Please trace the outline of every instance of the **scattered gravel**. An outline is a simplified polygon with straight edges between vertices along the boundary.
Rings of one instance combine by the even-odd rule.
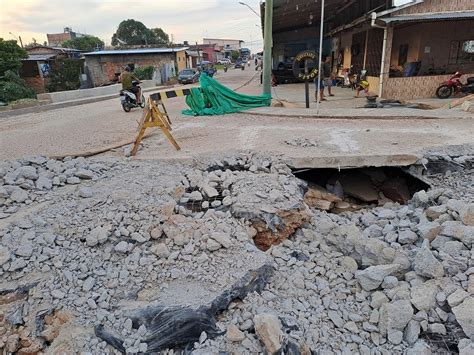
[[[275,158],[243,154],[216,161],[176,164],[141,161],[99,161],[81,158],[59,161],[38,157],[0,163],[0,291],[1,317],[5,320],[0,337],[0,347],[9,352],[45,349],[58,352],[70,349],[84,354],[143,353],[149,352],[155,327],[137,313],[151,314],[150,306],[213,310],[217,331],[195,334],[192,345],[195,354],[273,352],[282,350],[286,353],[359,353],[363,354],[441,352],[449,345],[464,354],[472,353],[474,334],[474,243],[473,170],[426,177],[433,185],[433,189],[417,192],[406,206],[392,203],[370,209],[333,214],[310,208],[303,202],[307,184],[292,175],[290,169]],[[250,275],[265,276],[256,293],[244,286]]]

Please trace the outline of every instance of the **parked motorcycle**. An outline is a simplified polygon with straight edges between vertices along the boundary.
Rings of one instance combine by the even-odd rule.
[[[136,108],[139,107],[144,108],[145,106],[145,98],[143,94],[141,96],[141,103],[139,104],[137,103],[137,99],[136,94],[129,90],[121,90],[120,93],[120,99],[122,107],[125,112],[130,112],[132,108]],[[139,82],[135,80],[131,82],[134,88],[139,88]]]
[[[460,79],[464,73],[458,71],[450,77],[450,79],[444,82],[437,88],[436,92],[436,96],[440,99],[445,99],[449,98],[453,93],[455,95],[460,93],[469,94],[474,94],[474,77],[467,78],[467,83],[463,84]]]

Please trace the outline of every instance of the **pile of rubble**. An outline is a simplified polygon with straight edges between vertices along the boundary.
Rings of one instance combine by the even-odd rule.
[[[472,170],[432,178],[433,190],[417,192],[406,206],[391,202],[375,208],[332,214],[307,205],[308,186],[276,158],[243,154],[236,157],[192,164],[169,164],[161,162],[28,159],[3,164],[0,173],[5,196],[0,200],[3,213],[0,223],[0,347],[9,352],[32,354],[45,349],[53,353],[72,351],[86,354],[171,352],[175,349],[193,349],[195,354],[278,352],[309,354],[313,351],[362,354],[404,352],[415,354],[443,351],[458,351],[467,355],[474,351],[474,216]],[[37,182],[41,175],[51,181],[50,191]],[[20,190],[28,195],[22,202],[11,196]],[[79,178],[80,185],[71,185],[73,176]]]
[[[301,137],[296,137],[296,138],[285,140],[285,143],[291,146],[297,147],[301,147],[306,148],[316,147],[320,146],[315,140],[311,140],[307,138]]]
[[[75,185],[79,184],[84,180],[90,180],[95,181],[102,177],[104,171],[110,168],[110,163],[100,163],[90,162],[84,158],[67,158],[62,161],[49,159],[41,157],[28,157],[21,160],[0,162],[0,220],[18,211],[21,205],[28,205],[34,202],[44,202],[48,197],[46,196],[48,191],[53,191],[60,187],[67,185]],[[88,195],[86,189],[82,193]]]

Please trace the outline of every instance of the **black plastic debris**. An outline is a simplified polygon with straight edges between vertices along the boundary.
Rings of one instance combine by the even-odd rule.
[[[208,338],[211,339],[223,334],[217,326],[215,316],[226,309],[232,301],[239,299],[243,300],[250,292],[261,292],[272,275],[273,269],[271,263],[266,263],[256,270],[247,272],[243,277],[230,288],[224,291],[207,305],[194,309],[187,307],[175,307],[155,305],[144,308],[134,312],[130,317],[136,330],[142,323],[147,327],[148,337],[145,341],[148,346],[147,353],[153,353],[168,349],[184,349],[184,353],[191,353],[193,344],[198,341],[202,332],[206,332]],[[103,326],[97,326],[95,330],[96,336],[105,341],[121,352],[125,353],[122,340],[118,337],[105,330]]]
[[[116,336],[105,330],[103,326],[99,325],[95,327],[95,335],[99,338],[105,341],[123,354],[127,353],[126,352],[125,349],[122,344],[123,342]]]

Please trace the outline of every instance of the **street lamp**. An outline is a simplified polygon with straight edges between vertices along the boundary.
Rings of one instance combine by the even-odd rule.
[[[261,18],[260,14],[257,13],[252,7],[245,3],[241,1],[239,1],[239,5],[240,4],[247,7],[255,14],[260,18]]]

